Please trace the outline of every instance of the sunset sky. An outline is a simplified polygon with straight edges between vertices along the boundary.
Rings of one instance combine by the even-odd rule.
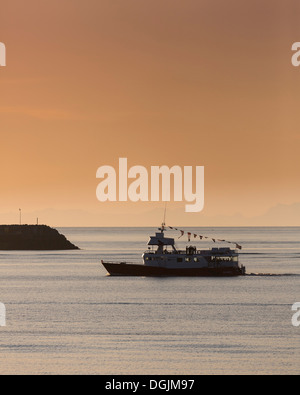
[[[0,222],[15,223],[21,207],[25,223],[35,222],[37,215],[41,216],[40,221],[55,226],[154,225],[162,221],[164,203],[99,203],[96,198],[96,172],[99,166],[110,165],[117,167],[119,156],[128,158],[129,166],[140,165],[149,168],[155,165],[205,166],[205,210],[198,214],[184,213],[184,203],[169,203],[169,225],[249,225],[254,217],[259,225],[269,225],[264,216],[271,208],[276,218],[276,207],[297,207],[300,202],[300,134],[299,129],[300,69],[291,65],[292,44],[300,39],[299,23],[300,13],[300,0],[52,0],[0,0],[0,39],[7,47],[7,67],[0,67],[0,161],[0,179],[1,191]],[[300,217],[287,224],[283,213],[272,225],[300,225]]]

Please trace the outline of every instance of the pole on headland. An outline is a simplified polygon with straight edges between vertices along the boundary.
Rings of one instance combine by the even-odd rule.
[[[20,207],[19,212],[20,226],[22,223],[22,211]]]

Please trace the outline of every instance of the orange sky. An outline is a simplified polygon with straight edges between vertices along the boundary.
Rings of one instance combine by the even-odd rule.
[[[300,8],[298,0],[95,0],[27,0],[1,0],[0,39],[7,46],[7,68],[0,68],[0,161],[1,202],[0,221],[17,222],[19,206],[28,222],[34,221],[33,213],[48,209],[60,210],[54,225],[148,225],[161,221],[160,212],[163,203],[99,203],[96,199],[96,169],[103,165],[117,165],[119,157],[127,157],[130,165],[181,165],[205,165],[205,210],[199,214],[184,214],[184,204],[170,204],[173,225],[178,211],[182,225],[205,223],[207,217],[214,216],[218,226],[218,216],[232,216],[239,213],[247,218],[263,215],[269,208],[280,204],[289,205],[300,202],[299,163],[299,129],[300,69],[291,65],[291,43],[300,40],[299,26]],[[89,211],[90,217],[78,216],[76,220],[76,210]],[[135,223],[129,220],[131,213],[139,214]],[[51,222],[51,215],[45,214],[42,222]],[[69,219],[68,210],[73,210],[73,223]],[[151,210],[158,210],[153,217]],[[91,220],[94,213],[97,222]]]

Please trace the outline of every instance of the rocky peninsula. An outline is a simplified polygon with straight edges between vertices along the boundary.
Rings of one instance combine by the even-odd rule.
[[[9,251],[14,250],[77,250],[80,249],[65,238],[65,236],[61,234],[55,229],[45,225],[0,225],[0,250],[5,250]]]

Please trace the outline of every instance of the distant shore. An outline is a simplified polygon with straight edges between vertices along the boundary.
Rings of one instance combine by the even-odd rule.
[[[78,250],[79,248],[66,239],[64,235],[60,234],[57,230],[46,225],[0,225],[0,250],[8,250],[6,251],[20,250]]]

